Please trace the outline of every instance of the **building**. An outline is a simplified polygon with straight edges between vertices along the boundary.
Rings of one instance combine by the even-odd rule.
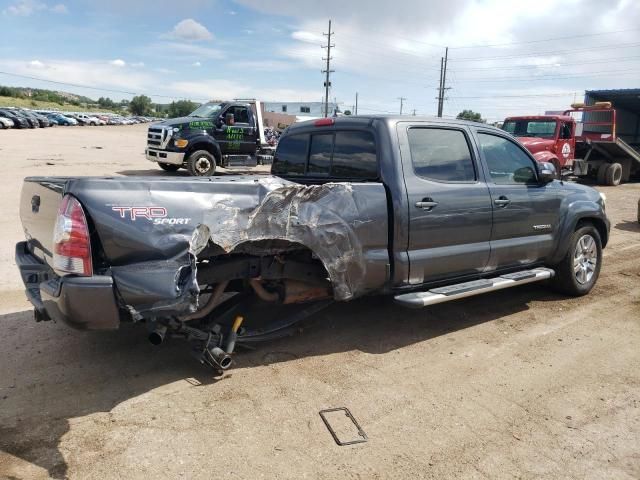
[[[308,117],[313,118],[324,117],[324,102],[264,102],[266,112],[280,113],[300,117]],[[338,106],[333,102],[329,102],[328,107],[329,111],[329,115],[332,115]]]

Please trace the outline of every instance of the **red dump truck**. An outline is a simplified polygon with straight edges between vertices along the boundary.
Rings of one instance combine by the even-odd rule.
[[[587,91],[585,97],[585,103],[574,104],[560,115],[543,115],[510,117],[505,120],[502,128],[517,137],[539,162],[549,162],[554,164],[559,175],[564,171],[581,177],[589,176],[595,178],[598,184],[614,186],[640,176],[640,89],[635,90]]]

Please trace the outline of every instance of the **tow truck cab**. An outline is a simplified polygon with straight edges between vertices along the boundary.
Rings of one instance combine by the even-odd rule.
[[[546,162],[553,163],[557,171],[571,167],[575,158],[576,138],[575,140],[576,122],[570,115],[546,115],[542,116],[526,116],[510,117],[505,119],[502,129],[517,137],[521,144],[527,148],[538,162]]]
[[[260,101],[245,101],[221,102],[216,101],[203,104],[186,117],[170,119],[152,125],[148,128],[146,155],[147,159],[160,165],[164,170],[175,171],[181,168],[186,168],[190,174],[197,176],[207,176],[215,173],[216,166],[226,167],[233,166],[251,166],[269,159],[273,149],[267,145],[264,136]]]

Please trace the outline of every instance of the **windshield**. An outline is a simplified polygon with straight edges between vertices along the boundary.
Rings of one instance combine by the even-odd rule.
[[[548,121],[540,120],[509,120],[504,122],[502,129],[517,137],[528,137],[553,138],[555,133],[556,125],[556,121],[552,120]]]
[[[190,117],[200,117],[211,118],[219,114],[221,110],[222,106],[221,104],[213,103],[208,103],[200,106],[195,111],[188,115]]]

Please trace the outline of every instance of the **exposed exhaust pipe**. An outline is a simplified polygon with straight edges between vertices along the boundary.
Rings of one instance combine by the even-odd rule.
[[[202,308],[195,312],[180,317],[180,320],[184,321],[188,321],[202,318],[209,314],[217,305],[229,282],[227,281],[223,281],[216,286],[211,296],[207,302]]]
[[[207,349],[208,356],[211,358],[202,360],[208,363],[212,366],[220,368],[222,370],[226,370],[230,368],[233,362],[231,356],[218,347],[211,349]]]
[[[167,326],[163,325],[159,325],[149,334],[148,339],[152,344],[157,346],[163,343],[167,330]]]
[[[249,283],[258,297],[264,301],[273,303],[278,302],[285,304],[304,303],[329,298],[331,295],[328,285],[321,285],[292,280],[288,279],[284,281],[284,294],[282,298],[280,294],[276,292],[271,292],[265,289],[260,279],[249,279]]]

